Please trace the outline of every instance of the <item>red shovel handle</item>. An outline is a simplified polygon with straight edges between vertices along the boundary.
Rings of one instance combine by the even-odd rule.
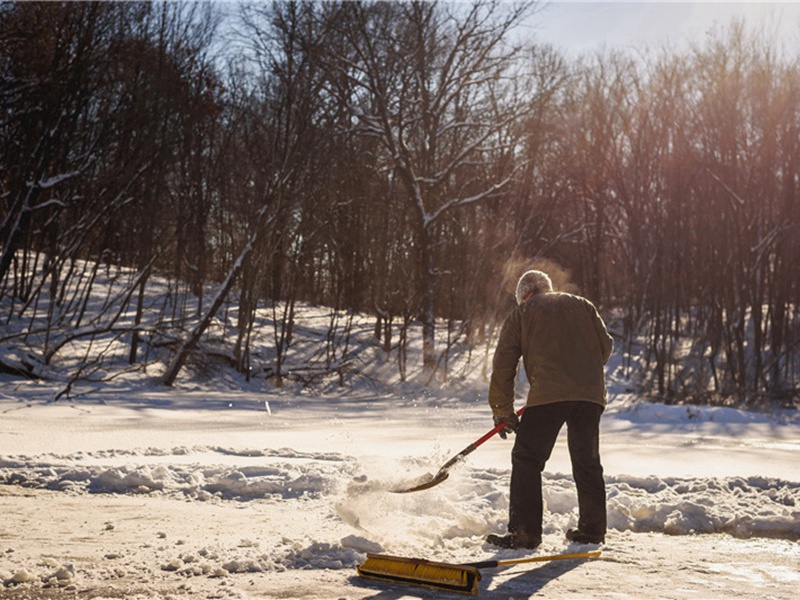
[[[422,482],[407,488],[394,490],[391,490],[396,493],[405,493],[418,491],[431,488],[445,480],[449,477],[448,471],[450,467],[462,460],[486,441],[496,434],[506,426],[506,423],[500,423],[483,436],[465,448],[460,452],[445,463],[434,476],[428,475]],[[523,407],[516,412],[517,416],[521,417],[526,407]]]
[[[453,457],[440,469],[439,474],[447,470],[456,463],[460,461],[486,441],[495,435],[505,427],[507,423],[500,423],[491,430]],[[521,416],[526,408],[524,406],[516,412],[517,416]]]

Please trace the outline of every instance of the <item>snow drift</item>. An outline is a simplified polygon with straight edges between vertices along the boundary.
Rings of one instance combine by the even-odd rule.
[[[494,469],[462,468],[456,485],[446,485],[411,499],[388,492],[397,481],[360,483],[364,469],[357,457],[285,450],[251,450],[244,452],[231,449],[203,447],[180,447],[168,452],[154,450],[91,452],[70,456],[0,457],[0,483],[75,493],[138,494],[162,494],[202,501],[229,500],[244,502],[259,499],[335,498],[334,503],[359,513],[357,527],[379,530],[381,517],[391,505],[394,511],[417,521],[431,520],[442,537],[451,539],[481,536],[503,525],[507,509],[508,472]],[[661,532],[673,535],[704,533],[727,533],[739,538],[765,537],[800,540],[800,483],[765,477],[698,478],[616,476],[607,477],[609,527],[620,531]],[[546,472],[544,490],[551,530],[561,529],[577,518],[577,499],[571,476]],[[214,465],[207,462],[216,455],[247,459],[237,466]],[[158,459],[160,464],[142,464],[147,460]],[[442,514],[450,512],[453,523]],[[451,509],[458,502],[459,511]]]

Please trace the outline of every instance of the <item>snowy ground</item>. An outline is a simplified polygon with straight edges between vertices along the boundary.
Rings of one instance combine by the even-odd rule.
[[[451,594],[360,579],[354,570],[367,551],[455,562],[526,556],[522,551],[495,551],[481,541],[486,534],[505,530],[511,440],[492,439],[469,457],[450,479],[430,490],[402,496],[386,490],[431,471],[492,427],[487,405],[479,394],[370,396],[362,393],[321,398],[299,393],[220,392],[150,388],[107,389],[77,402],[45,404],[53,390],[44,384],[0,378],[0,580],[0,598],[79,597],[140,597],[368,599],[442,598]],[[755,415],[728,409],[692,408],[635,403],[627,396],[615,395],[604,417],[601,441],[608,488],[610,529],[601,559],[483,570],[481,598],[795,598],[800,578],[800,425],[795,414]],[[546,531],[540,555],[592,548],[567,544],[562,533],[576,521],[576,502],[563,438],[556,448],[546,474]]]

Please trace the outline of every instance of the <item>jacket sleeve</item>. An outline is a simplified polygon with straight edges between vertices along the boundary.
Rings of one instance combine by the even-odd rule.
[[[600,345],[604,365],[607,364],[613,350],[613,339],[608,332],[604,322],[595,306],[589,303],[589,310]]]
[[[493,367],[489,390],[489,401],[494,417],[507,416],[514,412],[514,386],[519,360],[522,354],[521,344],[520,317],[520,311],[516,310],[508,316],[504,322],[493,358]]]

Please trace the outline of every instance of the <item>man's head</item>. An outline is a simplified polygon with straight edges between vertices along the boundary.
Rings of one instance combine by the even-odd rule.
[[[521,304],[526,301],[532,296],[539,293],[553,292],[552,281],[546,273],[536,270],[529,270],[522,275],[519,280],[516,289],[515,295],[517,304]]]

